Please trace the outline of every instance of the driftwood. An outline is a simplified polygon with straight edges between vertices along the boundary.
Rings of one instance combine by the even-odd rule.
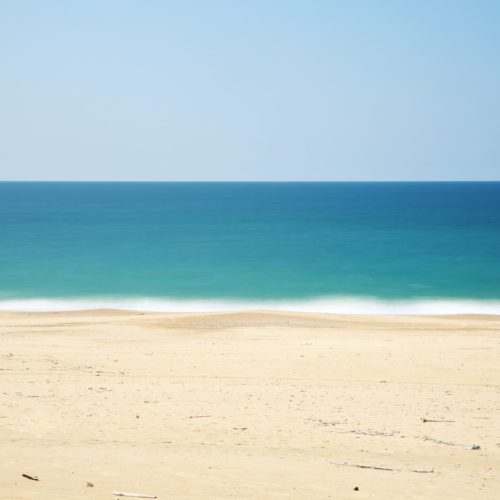
[[[423,470],[415,469],[396,469],[392,468],[361,464],[356,464],[344,462],[329,462],[335,465],[341,466],[345,466],[354,467],[365,469],[370,469],[386,471],[408,472],[421,473],[434,473],[433,469],[429,470],[421,469]]]
[[[114,491],[113,494],[114,495],[118,497],[127,497],[142,498],[155,499],[158,497],[145,494],[138,493],[134,493],[122,492]]]
[[[22,474],[22,477],[24,477],[31,480],[35,481],[39,481],[39,480],[37,476],[33,476],[26,474]]]

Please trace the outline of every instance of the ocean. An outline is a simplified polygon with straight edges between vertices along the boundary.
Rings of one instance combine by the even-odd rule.
[[[163,311],[201,311],[247,309],[272,309],[325,312],[366,313],[500,313],[500,182],[320,183],[172,183],[2,182],[0,186],[0,310],[57,310],[113,307]]]

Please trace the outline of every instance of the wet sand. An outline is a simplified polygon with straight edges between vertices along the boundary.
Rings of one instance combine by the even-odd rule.
[[[500,491],[500,316],[380,317],[281,313],[161,314],[106,311],[60,313],[0,313],[0,436],[2,453],[0,490],[4,499],[113,499],[112,490],[147,493],[162,499],[194,498],[399,499],[406,498],[497,499]],[[23,477],[22,473],[40,478],[37,482]]]

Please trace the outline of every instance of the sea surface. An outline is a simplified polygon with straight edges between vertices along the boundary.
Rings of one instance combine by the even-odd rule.
[[[252,309],[271,309],[367,313],[500,313],[500,182],[448,183],[41,183],[0,182],[0,310],[51,310],[108,307],[174,311]]]

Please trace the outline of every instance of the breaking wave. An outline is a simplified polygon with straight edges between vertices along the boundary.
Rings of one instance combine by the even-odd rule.
[[[257,310],[351,314],[384,315],[438,315],[471,314],[491,314],[500,315],[500,300],[453,299],[431,298],[394,300],[365,297],[327,297],[298,300],[270,300],[266,301],[252,300],[208,299],[184,299],[139,297],[133,298],[89,297],[87,298],[46,298],[6,299],[0,300],[0,311],[21,312],[38,312],[71,311],[101,309],[114,309],[150,312],[212,312]]]

